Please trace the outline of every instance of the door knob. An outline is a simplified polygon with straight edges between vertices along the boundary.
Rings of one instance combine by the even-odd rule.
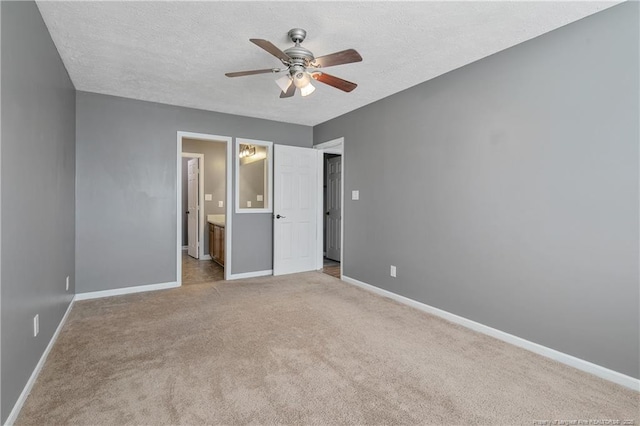
[[[190,214],[189,211],[186,211],[185,214]]]
[[[285,218],[287,218],[285,216],[281,216],[279,213],[276,217],[276,219]]]

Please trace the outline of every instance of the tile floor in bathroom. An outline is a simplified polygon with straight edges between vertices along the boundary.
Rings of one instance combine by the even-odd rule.
[[[182,285],[199,284],[208,282],[224,280],[224,268],[212,260],[202,260],[196,259],[188,255],[186,251],[183,251],[182,256]]]

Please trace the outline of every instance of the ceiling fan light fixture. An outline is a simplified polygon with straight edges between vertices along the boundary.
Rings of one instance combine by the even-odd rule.
[[[296,87],[301,89],[306,86],[310,83],[311,78],[308,72],[304,71],[298,71],[300,72],[296,72],[293,76],[293,82]]]
[[[284,92],[286,92],[289,87],[293,82],[291,81],[291,77],[287,74],[288,75],[283,75],[283,76],[276,80],[276,83],[280,89]]]
[[[307,85],[301,88],[301,96],[305,97],[311,94],[315,91],[315,87],[309,82]]]
[[[282,92],[286,92],[292,83],[291,77],[289,75],[285,75],[275,80],[275,81],[282,91]]]

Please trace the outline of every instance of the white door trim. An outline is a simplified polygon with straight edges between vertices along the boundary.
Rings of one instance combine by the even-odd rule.
[[[340,154],[342,157],[341,202],[341,222],[340,237],[341,241],[340,246],[340,262],[341,280],[344,274],[344,225],[345,221],[344,210],[345,190],[344,192],[345,178],[345,170],[344,137],[335,139],[321,143],[313,146],[319,151],[318,160],[318,208],[317,231],[317,257],[316,268],[319,270],[323,268],[323,239],[322,237],[324,232],[323,221],[324,210],[323,199],[324,167],[323,168],[324,154]]]
[[[199,195],[198,196],[198,259],[206,260],[211,258],[204,251],[204,216],[203,212],[204,208],[204,171],[205,167],[204,162],[204,154],[198,153],[186,153],[182,153],[182,158],[198,158],[199,179],[198,188]],[[180,174],[182,174],[183,170],[180,170]],[[182,215],[181,210],[180,213]]]
[[[186,138],[226,143],[226,166],[225,175],[226,179],[225,216],[225,264],[224,271],[226,280],[230,279],[232,263],[231,249],[232,247],[232,176],[232,154],[233,150],[232,137],[208,134],[197,133],[182,131],[177,131],[177,151],[176,160],[177,164],[176,191],[176,227],[176,282],[182,286],[182,216],[180,213],[182,206],[182,139]],[[201,190],[201,206],[204,206],[204,190]],[[204,234],[204,214],[201,214],[202,231]],[[205,173],[201,173],[202,180]],[[203,241],[203,235],[200,240]],[[203,251],[205,247],[201,247]]]

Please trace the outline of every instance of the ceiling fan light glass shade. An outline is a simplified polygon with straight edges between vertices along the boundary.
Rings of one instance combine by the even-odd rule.
[[[277,85],[281,88],[282,92],[286,92],[289,87],[292,83],[291,79],[289,75],[285,75],[275,80],[275,81]]]
[[[294,83],[296,87],[301,89],[309,84],[311,80],[311,78],[308,72],[297,72],[293,77],[293,83]]]
[[[306,86],[302,87],[301,88],[301,96],[303,96],[304,97],[309,95],[315,91],[315,87],[309,82]]]

